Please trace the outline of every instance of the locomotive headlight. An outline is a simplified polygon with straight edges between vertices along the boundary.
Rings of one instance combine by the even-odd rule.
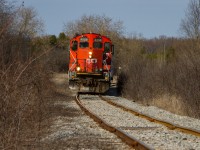
[[[82,68],[78,67],[76,69],[77,71],[81,71],[79,70]]]
[[[92,52],[89,52],[89,58],[92,58]]]

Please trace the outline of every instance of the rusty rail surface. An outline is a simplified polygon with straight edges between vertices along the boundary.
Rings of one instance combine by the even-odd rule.
[[[112,126],[103,120],[95,114],[93,113],[84,106],[79,99],[79,95],[77,95],[76,98],[76,102],[83,111],[95,121],[103,128],[113,133],[119,137],[123,141],[134,148],[134,149],[139,150],[150,150],[154,149],[150,147],[141,141],[140,141],[132,136],[129,135],[125,133],[125,132],[118,128]]]
[[[142,118],[149,120],[149,121],[157,123],[165,126],[172,130],[175,130],[180,131],[184,133],[194,135],[200,137],[200,131],[198,130],[188,128],[175,124],[172,123],[167,121],[158,119],[148,115],[140,113],[135,110],[132,109],[116,103],[112,101],[107,98],[100,96],[99,96],[101,99],[112,105],[122,109],[131,113]]]

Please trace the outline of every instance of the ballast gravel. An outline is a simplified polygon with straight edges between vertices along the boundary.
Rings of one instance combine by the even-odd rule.
[[[67,101],[56,101],[53,107],[57,107],[61,109],[59,110],[70,110],[75,112],[76,113],[70,116],[64,115],[57,116],[53,119],[54,121],[50,128],[51,131],[49,135],[43,138],[42,141],[45,143],[49,143],[50,150],[51,149],[75,149],[73,150],[80,149],[120,149],[118,150],[125,149],[133,149],[127,145],[118,138],[118,137],[111,133],[103,129],[95,122],[89,117],[83,113],[75,101],[71,101],[65,100]]]
[[[200,138],[197,137],[192,135],[182,133],[177,131],[171,130],[163,126],[140,118],[113,106],[103,101],[97,96],[85,95],[81,95],[80,98],[81,99],[83,104],[90,110],[108,123],[123,130],[127,133],[136,138],[142,141],[150,147],[152,147],[156,149],[163,149],[171,150],[178,149],[176,150],[200,149]],[[113,97],[108,97],[114,100],[112,101],[116,101],[121,102],[119,103],[123,105],[127,102],[126,106],[138,108],[136,109],[141,111],[143,109],[137,104],[135,105],[126,100],[120,100],[120,98],[117,100]],[[173,117],[172,113],[170,117],[172,122],[173,121]],[[160,112],[161,110],[157,112],[154,109],[155,113],[155,114]],[[196,120],[193,122],[198,122],[198,120],[193,119]],[[152,113],[153,110],[147,113]],[[190,117],[190,121],[193,120]],[[185,120],[187,117],[183,119]]]
[[[158,119],[167,121],[174,124],[188,128],[191,128],[200,131],[200,120],[198,119],[192,118],[190,117],[177,115],[167,111],[154,106],[144,106],[140,104],[134,102],[121,97],[109,96],[104,96],[107,98],[116,103],[134,110],[143,114],[146,114],[150,116]]]

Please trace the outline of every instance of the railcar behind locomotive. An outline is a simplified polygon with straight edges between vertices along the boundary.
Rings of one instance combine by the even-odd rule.
[[[104,93],[109,89],[112,76],[111,70],[112,56],[114,52],[114,46],[109,38],[103,35],[98,34],[94,33],[84,33],[86,34],[77,35],[70,40],[69,61],[69,69],[68,73],[69,79],[69,86],[71,89],[74,88],[78,88],[79,91],[93,92],[98,93]]]

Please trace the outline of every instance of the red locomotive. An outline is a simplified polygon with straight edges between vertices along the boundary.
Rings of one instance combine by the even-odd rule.
[[[82,89],[85,91],[98,93],[102,93],[106,92],[109,88],[110,87],[111,75],[111,68],[112,56],[114,52],[114,45],[113,45],[111,40],[107,37],[99,34],[93,33],[84,33],[86,34],[77,35],[70,40],[69,69],[68,75],[69,77],[69,88],[78,87],[79,91],[82,91]]]

